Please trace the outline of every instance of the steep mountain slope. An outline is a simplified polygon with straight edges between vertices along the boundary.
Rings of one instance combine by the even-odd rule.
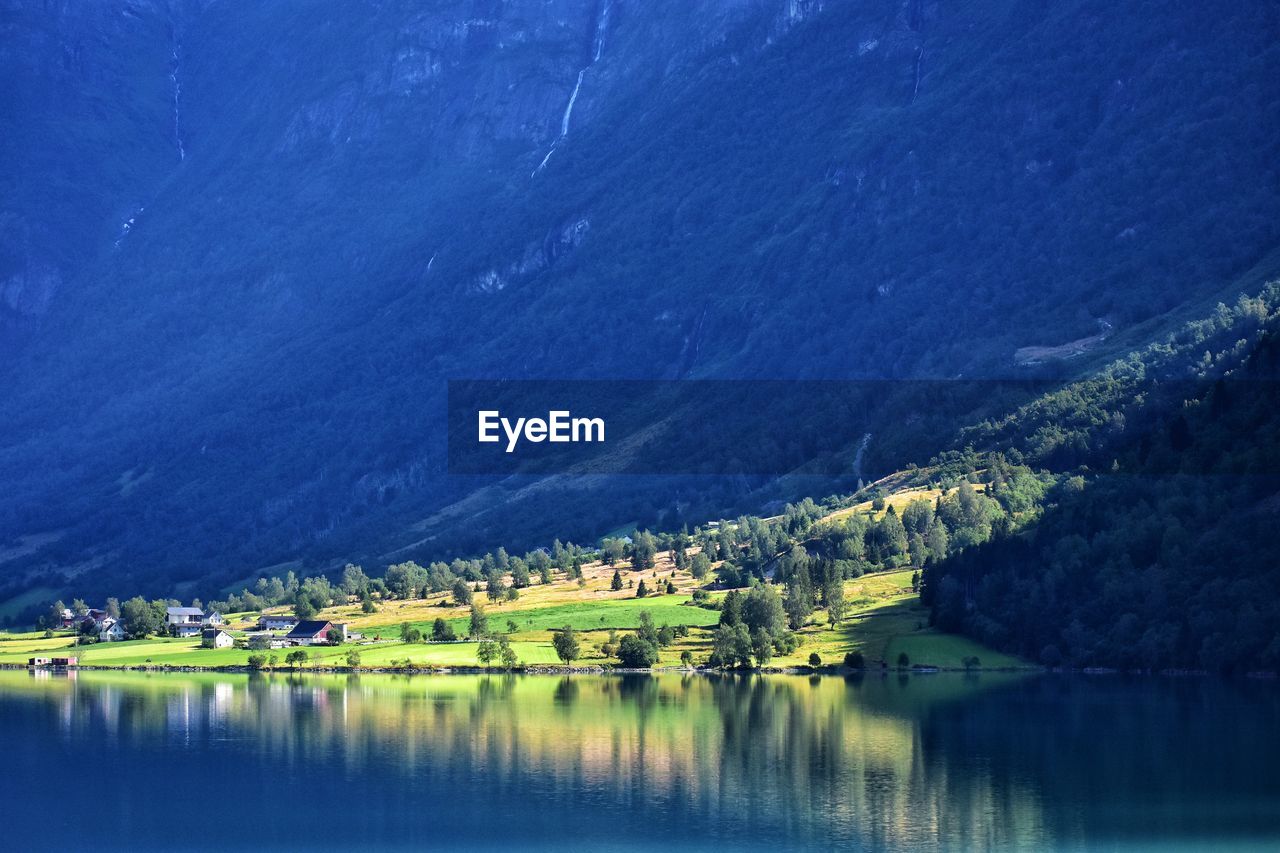
[[[1259,297],[1243,299],[1078,383],[1071,384],[967,435],[967,440],[1070,475],[1046,501],[1034,524],[925,567],[923,598],[932,605],[936,623],[1049,665],[1229,670],[1274,669],[1280,662],[1280,548],[1272,531],[1280,506],[1280,337],[1280,285],[1271,284]]]
[[[255,567],[305,556],[312,567],[359,553],[377,558],[410,544],[446,552],[480,530],[476,515],[500,505],[502,486],[444,476],[443,381],[457,377],[957,376],[1024,375],[1017,350],[1087,339],[1098,356],[1148,337],[1174,312],[1205,307],[1225,291],[1259,286],[1280,236],[1277,12],[1270,3],[1186,4],[1154,16],[1104,3],[695,2],[641,3],[624,0],[342,4],[119,3],[94,11],[9,0],[2,71],[22,132],[4,141],[4,366],[0,368],[0,541],[49,534],[4,564],[15,587],[55,570],[158,589],[177,580],[239,578]],[[542,529],[584,538],[671,505],[667,484],[590,482],[525,496],[498,520],[529,541]],[[736,496],[686,488],[679,498],[724,507]]]

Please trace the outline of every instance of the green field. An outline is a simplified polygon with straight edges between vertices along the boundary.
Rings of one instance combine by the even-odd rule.
[[[518,632],[555,630],[567,625],[578,631],[607,630],[633,630],[639,626],[640,613],[647,611],[656,625],[703,627],[717,625],[719,612],[693,606],[688,595],[671,595],[641,599],[631,598],[572,603],[526,609],[498,608],[490,607],[486,610],[491,630],[506,631],[508,621],[516,622]],[[469,614],[459,610],[446,610],[441,614],[461,636],[469,627]],[[364,629],[367,633],[391,637],[400,635],[400,624],[393,624],[383,628],[371,627]],[[412,622],[419,630],[430,631],[434,619]]]
[[[202,649],[196,641],[188,639],[155,639],[106,643],[74,647],[66,636],[50,640],[15,641],[0,643],[0,664],[25,663],[32,654],[46,655],[55,652],[78,656],[80,664],[98,666],[245,666],[250,654],[276,655],[280,664],[291,649],[257,652],[240,649]],[[476,666],[477,643],[437,644],[403,644],[396,641],[364,644],[348,644],[337,647],[311,647],[306,649],[310,657],[309,664],[346,666],[346,655],[353,650],[361,654],[361,666],[382,666],[408,658],[415,665],[458,666]],[[549,644],[515,640],[512,646],[522,664],[549,664],[559,662]]]
[[[592,569],[587,589],[569,584],[533,587],[516,602],[486,606],[490,631],[506,634],[522,665],[559,664],[551,645],[552,631],[567,624],[580,632],[581,664],[615,664],[599,651],[611,632],[634,631],[643,612],[648,612],[656,625],[689,626],[690,635],[661,650],[659,666],[678,666],[683,652],[690,651],[696,664],[705,661],[711,650],[711,636],[719,620],[719,611],[692,606],[687,592],[638,599],[626,591],[607,590],[612,570]],[[824,664],[839,664],[848,651],[861,651],[868,666],[895,665],[899,653],[907,653],[911,663],[961,669],[965,658],[977,657],[985,668],[1017,667],[1023,663],[961,637],[939,633],[928,626],[928,614],[911,590],[912,569],[867,575],[845,582],[848,612],[844,621],[834,629],[821,609],[799,633],[801,644],[793,654],[770,661],[770,667],[805,666],[814,652]],[[358,651],[362,667],[383,667],[409,661],[415,666],[477,666],[477,643],[399,643],[401,621],[407,621],[428,633],[437,614],[443,616],[461,636],[468,631],[469,611],[463,607],[440,607],[441,597],[430,600],[390,602],[377,614],[363,614],[350,606],[332,608],[321,614],[327,618],[353,621],[366,640],[337,647],[308,647],[311,666],[345,666],[348,652]],[[153,666],[200,667],[245,666],[250,654],[274,655],[279,666],[290,650],[253,652],[243,649],[202,649],[196,639],[165,638],[75,646],[69,633],[50,638],[33,633],[0,635],[0,664],[23,664],[31,655],[75,654],[83,665],[132,667]],[[231,624],[246,625],[256,621],[256,615],[233,616]],[[691,579],[677,578],[689,590]]]

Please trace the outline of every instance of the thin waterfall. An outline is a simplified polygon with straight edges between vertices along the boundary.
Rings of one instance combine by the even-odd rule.
[[[590,62],[578,71],[576,80],[562,117],[559,134],[539,164],[531,174],[531,179],[543,170],[552,155],[568,135],[573,110],[580,92],[587,71],[602,57],[612,3],[611,0],[605,0],[593,29],[592,53]]]

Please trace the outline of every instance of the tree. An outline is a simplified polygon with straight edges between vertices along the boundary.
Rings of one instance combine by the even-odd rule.
[[[56,600],[50,607],[47,613],[46,620],[48,625],[53,628],[58,628],[62,626],[63,617],[63,613],[66,608],[62,600]]]
[[[934,505],[928,498],[917,498],[908,503],[902,514],[902,522],[908,533],[924,536],[934,520]]]
[[[546,584],[551,583],[551,561],[547,553],[543,549],[539,549],[532,552],[526,556],[531,572],[538,575],[541,583]]]
[[[118,599],[114,597],[108,597],[106,601],[105,610],[108,617],[119,620],[121,616],[120,603]]]
[[[651,645],[657,647],[661,645],[660,640],[659,633],[654,624],[651,614],[646,610],[639,613],[639,625],[637,629],[637,633],[640,638]]]
[[[305,665],[309,657],[308,651],[302,649],[298,649],[288,653],[285,658],[285,662],[292,666],[300,666]]]
[[[934,561],[942,561],[947,555],[949,544],[949,537],[945,526],[941,519],[935,518],[925,536],[925,544],[928,557]]]
[[[121,609],[125,633],[132,639],[141,639],[156,633],[161,629],[163,622],[155,607],[140,596],[136,596],[124,602]]]
[[[692,668],[693,661],[692,654],[688,649],[681,651],[681,656],[680,658],[682,666],[686,668]]]
[[[621,638],[618,649],[618,657],[623,666],[629,668],[647,668],[652,666],[658,661],[658,650],[656,645],[652,645],[636,634],[627,634]]]
[[[403,622],[401,625],[401,636],[402,642],[410,644],[419,642],[422,636],[421,631],[409,622]]]
[[[87,604],[81,599],[78,598],[73,600],[71,608],[73,613],[76,617],[82,617],[88,614],[89,609]]]
[[[509,670],[519,663],[518,657],[511,645],[509,640],[505,635],[499,637],[497,641],[498,651],[498,657],[502,667]]]
[[[818,653],[814,652],[808,656],[808,663],[810,667],[815,668],[821,667],[822,661]]]
[[[767,631],[758,628],[751,633],[751,650],[755,657],[758,666],[765,666],[771,659],[774,651],[772,638]]]
[[[863,654],[859,651],[850,651],[844,657],[844,666],[850,669],[863,669],[865,664]]]
[[[248,655],[247,661],[249,668],[253,670],[262,670],[265,666],[267,662],[267,658],[263,655],[257,654]]]
[[[923,565],[928,556],[928,550],[924,538],[921,534],[912,532],[909,536],[909,551],[911,563],[917,566]]]
[[[553,646],[558,657],[566,664],[570,664],[580,656],[580,646],[575,633],[570,625],[566,625],[561,629],[553,634]]]
[[[784,605],[791,627],[797,630],[805,625],[814,608],[814,604],[812,587],[807,570],[800,573],[788,584],[787,595]]]
[[[488,618],[483,608],[479,603],[473,601],[471,607],[469,629],[469,635],[473,638],[482,637],[488,633]]]
[[[771,641],[781,636],[786,631],[786,616],[782,602],[774,585],[764,582],[753,587],[742,601],[741,619],[750,632],[764,631]]]
[[[611,590],[618,591],[623,588],[623,582],[619,571],[615,569],[611,582]]]
[[[331,645],[340,645],[343,641],[343,633],[339,628],[331,627],[326,633],[326,640]]]
[[[635,571],[642,571],[651,569],[655,566],[656,546],[653,536],[646,531],[638,531],[633,539],[632,546],[632,566]]]
[[[743,596],[738,590],[731,590],[721,602],[720,613],[718,624],[732,626],[742,623]]]
[[[690,561],[690,571],[692,576],[697,580],[701,581],[707,576],[711,568],[711,563],[705,553],[698,553],[693,556]]]
[[[376,612],[377,608],[369,591],[366,589],[362,596],[361,608],[363,613],[368,614]]]
[[[716,576],[718,585],[722,588],[733,588],[745,585],[743,579],[741,570],[734,561],[726,559],[716,570]]]
[[[433,623],[431,636],[434,641],[441,642],[450,642],[456,640],[456,635],[452,626],[441,617],[437,617]]]
[[[363,596],[368,592],[369,578],[360,566],[348,563],[344,568],[341,586],[345,594],[350,597]]]
[[[346,653],[346,661],[348,666],[352,668],[356,668],[360,666],[361,658],[359,651],[352,649]]]
[[[905,652],[901,652],[897,658],[897,667],[900,669],[904,669],[910,666],[909,656]]]
[[[529,569],[525,561],[519,558],[514,558],[510,560],[510,568],[513,588],[526,588],[530,586],[531,580]]]
[[[452,583],[451,594],[457,606],[467,606],[472,604],[473,598],[473,593],[466,580],[460,577]]]
[[[666,583],[666,587],[665,590],[668,595],[674,594],[678,591],[675,585],[669,578]]]
[[[646,586],[645,581],[641,579],[635,593],[635,598],[645,598],[648,594],[648,590]]]
[[[420,591],[428,586],[428,575],[425,569],[412,560],[404,563],[388,566],[385,576],[385,582],[390,592],[401,599],[411,599],[417,597]]]
[[[838,626],[842,619],[846,608],[843,580],[839,577],[834,577],[825,584],[823,595],[828,612],[829,623],[833,627]]]
[[[480,641],[477,650],[477,659],[487,669],[498,656],[499,652],[497,643],[491,638],[487,637]]]
[[[749,665],[752,652],[751,638],[745,625],[740,623],[733,625],[721,625],[713,635],[712,654],[713,661],[718,665],[731,668],[740,664]]]
[[[505,597],[506,591],[505,578],[500,570],[495,567],[487,573],[486,582],[486,592],[490,601],[500,601]]]
[[[318,611],[316,607],[309,597],[300,597],[294,604],[293,611],[298,620],[302,621],[311,620],[315,616]]]
[[[605,566],[612,566],[622,559],[625,553],[625,544],[622,540],[615,538],[605,538],[602,543],[601,559]]]

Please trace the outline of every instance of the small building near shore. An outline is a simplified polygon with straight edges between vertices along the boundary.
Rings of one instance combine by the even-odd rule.
[[[124,640],[126,636],[121,621],[108,617],[100,624],[99,637],[100,642],[111,642]]]
[[[328,634],[335,626],[327,620],[310,620],[300,622],[284,638],[292,645],[324,645],[329,643]]]
[[[202,631],[202,639],[201,644],[203,648],[219,649],[232,648],[234,645],[234,639],[232,635],[223,630],[216,628],[207,628]]]
[[[78,664],[78,658],[73,656],[68,657],[32,657],[28,659],[28,667],[47,668],[61,668],[76,667]]]

